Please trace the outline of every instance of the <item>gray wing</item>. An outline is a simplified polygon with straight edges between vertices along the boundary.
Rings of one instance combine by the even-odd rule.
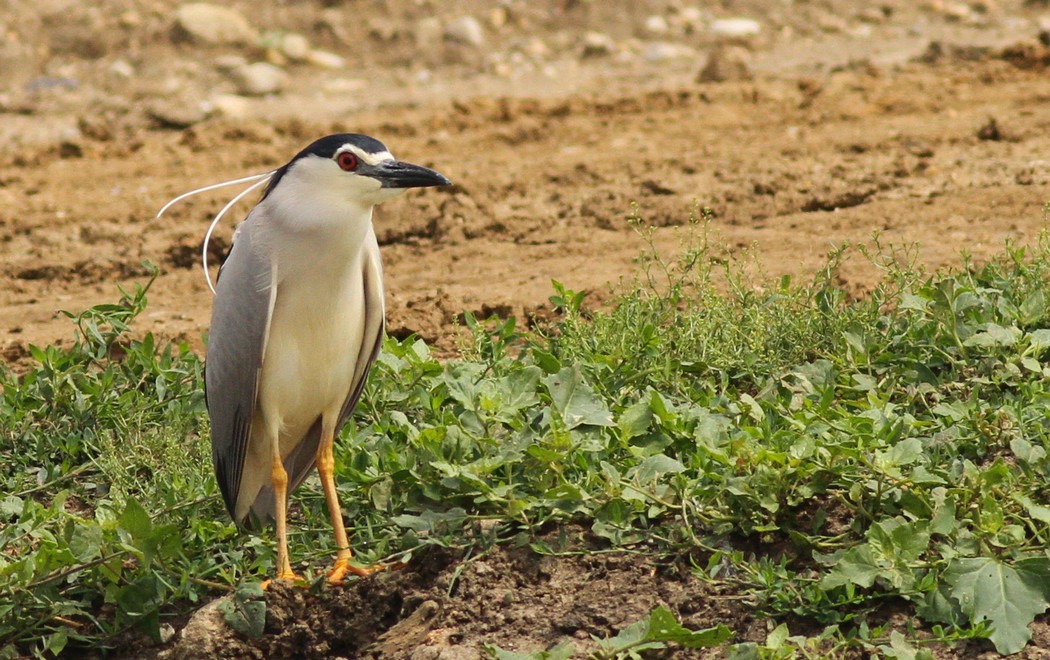
[[[336,427],[336,434],[346,422],[363,391],[369,371],[380,350],[385,327],[385,307],[381,258],[374,234],[370,233],[363,248],[365,252],[363,282],[366,316],[364,333],[356,364],[351,388],[341,410]],[[320,441],[321,421],[319,417],[296,448],[284,461],[290,480],[290,489],[294,490],[309,474],[315,464]]]
[[[218,483],[229,513],[234,515],[255,408],[258,385],[266,339],[273,307],[273,286],[270,259],[260,247],[254,229],[259,223],[252,220],[255,210],[239,228],[230,253],[222,267],[213,304],[205,371],[206,399],[211,425],[213,463]]]

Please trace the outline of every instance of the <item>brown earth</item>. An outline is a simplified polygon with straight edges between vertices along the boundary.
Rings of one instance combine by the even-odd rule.
[[[189,660],[217,657],[300,658],[341,657],[380,658],[475,658],[479,641],[505,650],[534,651],[570,643],[578,653],[593,652],[598,647],[593,638],[610,638],[660,605],[672,608],[686,626],[696,629],[712,626],[712,621],[733,621],[740,641],[764,641],[765,621],[747,612],[739,597],[691,575],[687,564],[660,563],[644,553],[572,554],[583,547],[579,538],[572,538],[564,556],[540,556],[528,549],[499,545],[474,555],[433,548],[402,571],[377,574],[344,587],[311,593],[300,587],[279,584],[267,596],[268,613],[265,636],[257,640],[210,632],[224,629],[221,613],[213,607],[199,612],[167,658]],[[523,630],[529,630],[527,643],[520,638]],[[572,537],[584,537],[580,530],[571,530]],[[703,650],[689,655],[703,658]]]
[[[234,2],[264,36],[292,30],[348,60],[340,70],[289,63],[261,46],[193,44],[173,27],[176,3],[154,0],[6,3],[0,20],[0,350],[9,363],[25,359],[27,345],[69,341],[72,326],[59,312],[115,300],[115,286],[143,280],[145,259],[161,267],[139,328],[201,347],[211,303],[197,258],[205,227],[232,192],[195,196],[154,220],[164,202],[187,189],[277,167],[310,140],[329,132],[354,131],[378,136],[401,158],[433,166],[457,183],[450,189],[413,192],[380,208],[375,218],[386,267],[390,331],[401,336],[416,332],[445,351],[454,347],[455,320],[463,310],[525,317],[548,306],[552,278],[602,299],[645,247],[626,221],[634,213],[659,228],[655,242],[672,257],[691,213],[709,207],[723,257],[757,254],[751,266],[771,275],[810,275],[834,244],[867,244],[876,230],[885,244],[912,245],[928,267],[960,264],[960,251],[981,258],[1000,252],[1005,240],[1032,244],[1045,226],[1043,206],[1050,198],[1050,79],[1046,1],[882,2],[748,0],[701,3],[643,0],[627,4],[567,0],[475,2]],[[310,605],[360,597],[386,608],[372,630],[378,634],[430,601],[443,612],[424,637],[437,651],[412,657],[475,657],[482,642],[535,651],[576,632],[607,635],[662,602],[697,624],[728,623],[741,639],[762,639],[745,609],[694,604],[708,598],[703,584],[671,585],[653,562],[620,556],[559,559],[502,549],[465,565],[450,557],[334,595],[295,601],[293,618],[311,621]],[[233,92],[222,57],[277,60],[292,76],[282,94],[242,99],[234,115],[212,112],[213,94]],[[548,604],[567,593],[560,575],[575,578],[572,589],[598,589],[615,573],[607,588],[638,605],[616,609],[595,601],[601,622],[577,611],[578,624],[553,625]],[[481,48],[440,37],[444,21],[476,14],[487,40]],[[755,37],[728,39],[709,30],[713,18],[751,16],[763,25]],[[862,293],[876,282],[878,270],[855,254],[840,272],[843,285]],[[716,51],[748,69],[728,67],[725,82],[698,82],[698,74]],[[583,45],[587,30],[607,34],[611,52]],[[350,656],[364,641],[317,641]],[[441,597],[457,566],[466,566],[450,599]],[[658,36],[646,24],[649,16],[665,17],[668,29]],[[232,221],[218,229],[217,248],[229,243]],[[488,602],[512,593],[509,611]]]

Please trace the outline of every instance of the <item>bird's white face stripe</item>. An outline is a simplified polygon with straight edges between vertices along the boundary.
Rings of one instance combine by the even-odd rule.
[[[388,151],[384,151],[376,153],[365,152],[353,144],[347,144],[337,150],[333,156],[335,159],[341,153],[348,152],[352,153],[359,158],[360,161],[368,165],[373,166],[385,161],[393,160],[395,158]]]

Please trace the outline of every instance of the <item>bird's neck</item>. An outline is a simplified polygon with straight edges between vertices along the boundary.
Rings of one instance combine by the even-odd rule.
[[[349,268],[356,268],[366,247],[376,243],[372,221],[373,206],[357,207],[345,203],[339,205],[305,201],[299,201],[294,213],[286,209],[277,208],[265,215],[268,221],[282,224],[266,228],[267,242],[275,261],[281,266],[280,279],[299,272],[320,271],[336,272]],[[290,220],[272,220],[275,218],[285,218]]]

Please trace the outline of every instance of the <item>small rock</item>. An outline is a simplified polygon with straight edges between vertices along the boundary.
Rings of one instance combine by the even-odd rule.
[[[703,25],[703,12],[697,7],[683,7],[674,18],[674,23],[686,32],[690,33],[694,32]]]
[[[107,72],[112,75],[121,78],[130,78],[134,76],[135,72],[134,68],[127,60],[121,59],[116,59],[107,68]]]
[[[715,49],[710,55],[706,64],[698,74],[697,81],[702,83],[715,82],[723,82],[737,80],[749,80],[753,77],[750,68],[751,55],[747,50],[738,46],[730,46]]]
[[[37,92],[57,90],[58,91],[74,91],[80,86],[76,79],[64,77],[40,76],[31,80],[25,85],[25,89],[30,92]]]
[[[972,19],[973,10],[967,4],[960,2],[952,2],[944,4],[941,10],[943,14],[947,19],[965,22]]]
[[[165,623],[160,626],[159,631],[160,644],[166,644],[175,636],[175,629],[171,624]]]
[[[508,22],[508,13],[506,7],[498,6],[491,10],[488,17],[489,23],[493,28],[497,30],[503,27]]]
[[[874,7],[866,7],[858,13],[857,18],[861,21],[866,23],[877,24],[883,23],[887,20],[888,16],[882,9]]]
[[[334,53],[321,50],[311,50],[305,58],[308,63],[321,68],[328,69],[339,69],[344,68],[346,63],[344,58]]]
[[[229,597],[214,600],[195,612],[185,627],[179,632],[174,647],[166,652],[164,657],[173,660],[188,660],[192,659],[222,657],[223,653],[222,641],[228,634],[228,627],[219,608],[224,600],[230,600]]]
[[[141,16],[137,12],[129,10],[122,13],[119,18],[119,22],[121,26],[131,28],[136,28],[140,26],[142,22]]]
[[[513,71],[511,65],[506,62],[499,61],[492,63],[491,68],[492,73],[501,78],[509,78]]]
[[[369,34],[377,40],[385,42],[391,42],[397,39],[400,29],[398,22],[391,19],[377,17],[369,20]]]
[[[445,26],[444,33],[445,37],[453,41],[475,47],[479,47],[483,46],[485,41],[483,29],[480,22],[472,16],[467,15],[451,21]]]
[[[535,36],[528,39],[523,45],[521,49],[526,55],[536,59],[541,59],[545,57],[549,54],[549,49],[544,41],[538,37]]]
[[[652,63],[655,63],[678,58],[687,58],[696,55],[694,50],[686,46],[668,42],[650,42],[645,45],[642,55],[645,60]]]
[[[710,26],[711,33],[717,36],[729,38],[738,38],[749,37],[757,35],[761,32],[762,26],[758,21],[749,18],[737,17],[739,18],[720,19],[713,21]]]
[[[213,60],[216,67],[221,71],[228,72],[232,70],[246,65],[247,61],[243,56],[237,55],[222,55]]]
[[[679,13],[680,20],[684,23],[694,25],[700,24],[703,20],[703,12],[699,7],[691,6],[682,8]]]
[[[583,38],[583,45],[582,58],[606,56],[612,53],[615,49],[615,43],[612,38],[605,34],[596,32],[586,32]]]
[[[235,10],[226,7],[204,3],[193,3],[179,7],[175,15],[177,27],[192,40],[208,44],[251,44],[257,39],[257,33],[244,16]]]
[[[417,22],[413,31],[414,39],[417,46],[426,49],[432,48],[440,41],[443,31],[440,19],[431,16],[421,19]]]
[[[307,38],[300,34],[296,33],[288,33],[283,36],[280,42],[280,50],[289,60],[298,62],[306,60],[311,51],[311,47]]]
[[[251,100],[243,96],[232,94],[215,94],[208,102],[215,113],[229,118],[240,119],[248,117],[250,113]]]
[[[148,106],[147,115],[163,128],[183,129],[205,120],[206,112],[197,104],[187,102],[169,101],[155,101]]]
[[[279,50],[273,47],[265,49],[265,61],[279,67],[286,67],[289,63],[289,59]]]
[[[356,78],[330,78],[322,82],[321,87],[326,92],[336,94],[346,94],[358,92],[367,87],[367,83],[364,79]]]
[[[846,32],[849,26],[846,20],[838,16],[831,14],[820,14],[817,18],[815,22],[818,28],[825,33],[839,33]]]
[[[989,117],[986,123],[979,128],[976,134],[979,139],[985,141],[1000,141],[1008,139],[1006,134],[1000,126],[994,117]]]
[[[669,30],[669,25],[666,19],[660,15],[650,15],[645,22],[645,30],[649,33],[655,35],[665,35]]]
[[[283,89],[287,83],[288,75],[283,69],[265,62],[257,62],[238,67],[230,71],[230,75],[237,86],[239,93],[252,96],[258,96],[276,93]]]

